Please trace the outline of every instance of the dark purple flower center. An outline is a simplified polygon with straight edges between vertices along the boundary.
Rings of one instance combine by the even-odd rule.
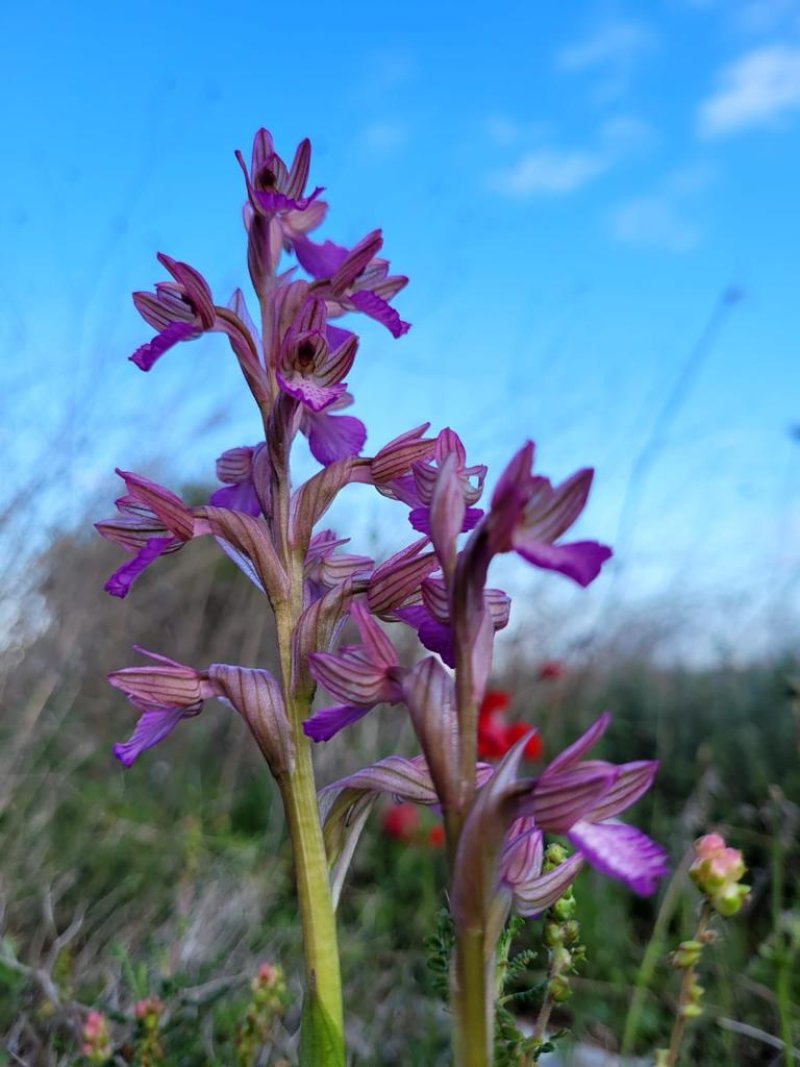
[[[270,167],[265,165],[258,172],[255,177],[254,185],[261,191],[270,191],[275,189],[277,185],[277,177],[275,171]]]
[[[307,339],[298,344],[296,358],[301,369],[306,370],[313,364],[316,353],[316,348],[311,340]]]

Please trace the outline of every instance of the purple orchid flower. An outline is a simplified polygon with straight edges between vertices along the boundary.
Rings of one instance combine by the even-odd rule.
[[[549,873],[543,873],[544,849],[544,836],[531,817],[522,817],[513,822],[506,835],[499,863],[499,894],[504,922],[511,907],[520,915],[533,918],[555,903],[564,894],[575,879],[583,866],[583,857],[577,852]]]
[[[600,872],[625,884],[637,894],[645,896],[655,892],[659,880],[668,873],[667,857],[661,848],[641,831],[618,821],[615,817],[634,804],[651,786],[658,768],[658,761],[638,761],[617,766],[598,760],[589,761],[582,758],[600,739],[612,720],[610,714],[605,713],[573,744],[552,761],[540,778],[534,790],[541,800],[547,793],[546,812],[534,798],[534,815],[541,827],[547,829],[551,799],[571,783],[574,777],[597,771],[615,771],[606,791],[597,796],[563,832],[582,857]],[[556,813],[557,803],[551,810]]]
[[[244,221],[248,236],[248,265],[256,292],[262,294],[278,264],[282,248],[289,250],[294,240],[302,238],[324,220],[328,205],[317,199],[323,190],[317,186],[309,196],[304,193],[310,167],[311,147],[307,138],[298,145],[292,164],[289,168],[275,151],[271,134],[263,128],[258,130],[254,138],[249,171],[240,152],[236,151],[236,157],[242,169],[247,187],[248,200],[244,210]]]
[[[309,606],[330,590],[340,585],[348,579],[356,576],[365,578],[373,571],[374,561],[368,557],[352,554],[337,552],[337,548],[349,543],[349,538],[338,538],[332,530],[323,530],[314,535],[311,539],[304,563],[304,606]]]
[[[370,468],[371,481],[379,493],[393,499],[400,499],[396,491],[396,484],[408,473],[415,462],[429,459],[435,454],[436,440],[424,437],[431,423],[424,423],[419,426],[402,434],[382,447],[371,461]]]
[[[563,544],[555,543],[575,522],[585,507],[593,477],[592,469],[581,469],[555,489],[547,478],[531,474],[535,445],[529,440],[512,459],[502,474],[493,493],[490,510],[474,530],[462,554],[461,571],[474,588],[484,580],[489,563],[494,555],[514,551],[533,566],[562,573],[583,587],[588,586],[598,575],[602,566],[612,555],[611,549],[592,540]]]
[[[198,671],[171,659],[135,646],[136,650],[153,660],[153,664],[114,671],[109,676],[110,683],[125,694],[129,700],[141,713],[133,734],[126,742],[114,746],[114,755],[128,769],[141,754],[169,736],[183,719],[199,715],[208,699],[217,698],[235,709],[247,723],[274,773],[284,773],[293,762],[294,752],[290,729],[278,683],[268,671],[216,664],[203,671]]]
[[[313,286],[315,294],[326,300],[329,314],[336,316],[349,311],[359,311],[383,324],[396,339],[410,330],[410,324],[401,320],[397,311],[387,302],[408,284],[408,277],[390,274],[388,261],[377,257],[383,242],[380,230],[374,230],[349,251],[329,240],[317,245],[304,235],[292,238],[291,243],[300,264],[318,282]]]
[[[110,576],[104,587],[110,595],[125,598],[138,577],[161,556],[179,550],[192,537],[193,523],[190,511],[177,496],[147,480],[126,472],[116,471],[126,482],[127,493],[116,500],[115,505],[120,513],[118,518],[102,521],[95,524],[98,533],[105,539],[119,545],[134,556]],[[141,494],[144,487],[160,495],[165,506],[178,517],[178,528],[166,523],[163,515],[154,510],[151,500]]]
[[[220,332],[226,335],[256,401],[262,403],[269,398],[269,383],[259,357],[258,348],[248,328],[249,319],[242,320],[237,313],[239,306],[246,312],[241,294],[237,290],[232,299],[233,308],[216,307],[206,280],[189,265],[159,253],[158,258],[176,281],[156,283],[156,293],[137,292],[133,294],[134,303],[142,316],[159,333],[153,340],[139,347],[130,358],[142,371],[149,371],[164,353],[181,341],[193,340],[207,332]]]
[[[452,457],[452,478],[461,494],[465,505],[464,517],[457,532],[465,532],[473,529],[483,514],[482,510],[473,507],[482,494],[487,469],[485,465],[466,466],[466,451],[459,437],[453,430],[446,428],[437,436],[433,460],[417,461],[412,468],[413,491],[407,482],[403,488],[398,487],[398,497],[413,505],[408,519],[414,529],[425,534],[431,534],[431,506],[437,484],[440,479],[441,471],[448,459]]]
[[[397,704],[403,702],[402,676],[403,672],[394,646],[362,602],[356,599],[350,607],[350,613],[359,631],[363,643],[358,646],[344,646],[335,654],[316,652],[309,657],[309,666],[314,679],[345,703],[318,711],[303,724],[304,733],[314,741],[327,741],[345,727],[359,720],[380,703]]]
[[[641,797],[651,785],[658,764],[654,762],[631,763],[618,766],[602,761],[585,761],[581,759],[605,731],[611,716],[603,715],[579,740],[554,759],[539,779],[518,779],[518,773],[529,734],[519,740],[497,767],[490,781],[480,790],[465,822],[459,842],[452,892],[452,913],[457,927],[486,930],[487,946],[494,946],[513,900],[524,914],[539,912],[560,895],[585,861],[643,896],[654,892],[660,879],[668,873],[667,857],[661,848],[641,831],[615,821],[614,817]],[[566,835],[577,850],[553,883],[542,883],[541,855],[537,833],[544,831]]]
[[[584,760],[583,756],[598,742],[611,721],[611,715],[605,712],[582,736],[551,762],[539,778],[526,787],[524,783],[518,783],[521,793],[518,805],[518,816],[532,816],[538,829],[565,835],[584,859],[603,873],[622,882],[639,895],[649,895],[657,889],[658,880],[667,873],[667,859],[663,850],[639,830],[617,821],[616,816],[634,804],[651,786],[658,768],[658,761],[640,761],[617,765],[599,760]],[[524,747],[523,742],[521,749],[510,765],[517,767]]]
[[[484,513],[472,506],[481,496],[487,468],[483,465],[467,467],[465,449],[458,435],[447,427],[437,437],[431,449],[426,438],[419,441],[421,456],[404,465],[402,473],[390,478],[375,479],[376,488],[385,496],[403,502],[410,508],[409,521],[414,529],[439,541],[442,545],[452,542],[457,534],[473,529]],[[386,451],[395,446],[400,453],[417,443],[417,439],[427,428],[427,424],[385,447]],[[452,484],[446,502],[442,491],[435,492],[444,479]],[[432,522],[431,510],[436,498],[436,521]],[[447,472],[442,476],[446,464]]]
[[[260,128],[254,138],[249,171],[239,150],[235,154],[244,174],[250,203],[254,211],[269,218],[292,212],[303,213],[318,197],[323,191],[322,187],[316,187],[310,195],[303,195],[310,167],[311,149],[310,141],[306,138],[298,146],[289,169],[275,151],[272,135],[266,129]]]
[[[311,412],[317,414],[332,406],[345,395],[346,387],[343,381],[354,363],[358,342],[356,335],[335,328],[336,347],[331,349],[327,329],[327,319],[325,302],[311,295],[303,305],[296,319],[284,334],[277,363],[276,376],[280,388]]]
[[[345,392],[324,411],[316,412],[306,407],[302,408],[299,429],[307,437],[311,453],[317,461],[326,467],[337,461],[359,455],[363,449],[367,436],[366,427],[362,421],[352,416],[333,414],[352,405],[353,399],[349,392]]]
[[[130,767],[141,754],[169,736],[183,719],[195,716],[200,713],[206,700],[219,694],[218,688],[200,673],[171,659],[135,646],[137,651],[155,661],[155,666],[128,668],[113,672],[108,677],[110,683],[124,693],[141,714],[133,734],[127,742],[114,745],[114,755],[126,767]]]
[[[278,286],[268,293],[270,330],[263,342],[264,364],[272,368],[284,400],[273,408],[271,436],[291,439],[298,428],[308,439],[312,455],[324,466],[359,454],[366,440],[366,427],[355,417],[333,414],[353,404],[353,399],[341,380],[349,369],[357,347],[355,335],[326,321],[325,304],[309,293],[309,285],[303,281],[293,281]],[[258,350],[262,350],[262,342],[257,340]],[[299,423],[296,409],[299,404]]]
[[[211,505],[241,512],[255,517],[269,514],[269,485],[268,470],[264,470],[267,459],[265,443],[254,446],[243,446],[227,450],[216,460],[216,471],[218,479],[224,483],[224,487],[215,491],[208,500]]]
[[[139,347],[129,359],[142,370],[147,372],[163,354],[179,342],[194,339],[215,327],[216,313],[212,294],[205,279],[189,265],[159,252],[157,258],[173,277],[174,282],[157,282],[155,295],[145,292],[135,292],[132,297],[136,308],[148,324],[158,331],[157,336],[151,341]]]
[[[455,668],[455,655],[446,586],[442,578],[431,577],[421,583],[422,603],[417,603],[395,609],[392,616],[407,624],[416,631],[419,639],[425,648],[439,655],[447,666]],[[490,588],[483,591],[485,608],[488,612],[495,633],[507,626],[510,617],[511,599],[503,590]]]
[[[195,537],[213,536],[226,554],[274,603],[287,595],[287,578],[265,523],[249,514],[222,507],[190,508],[175,494],[154,482],[130,472],[117,471],[125,482],[129,494],[116,503],[123,512],[122,519],[96,524],[101,535],[138,554],[113,575],[105,587],[112,595],[125,596],[135,578],[160,555],[177,549]]]

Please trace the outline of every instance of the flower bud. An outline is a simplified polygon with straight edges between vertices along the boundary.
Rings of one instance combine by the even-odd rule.
[[[82,1035],[81,1053],[89,1063],[98,1065],[106,1063],[111,1057],[113,1053],[107,1019],[102,1013],[95,1011],[89,1011],[82,1028]]]
[[[259,967],[257,974],[257,981],[261,987],[271,988],[277,985],[281,977],[279,969],[268,963],[262,963]]]
[[[253,1003],[277,1011],[280,1007],[286,992],[286,984],[282,969],[278,966],[265,962],[260,965],[256,975],[251,982],[251,988],[253,995]]]
[[[679,1014],[684,1019],[689,1020],[699,1018],[702,1014],[702,1008],[696,1004],[690,1003],[685,1005],[680,1009]]]
[[[715,908],[722,917],[732,917],[740,910],[749,893],[750,887],[744,884],[737,884],[732,886],[728,886],[715,895],[713,902]]]
[[[565,945],[575,946],[580,936],[580,925],[575,919],[567,921],[563,924],[564,938]]]
[[[563,944],[557,946],[553,951],[551,956],[552,966],[559,972],[567,972],[572,968],[573,962],[573,955]]]
[[[561,925],[556,922],[548,922],[545,926],[543,937],[544,943],[550,948],[554,948],[562,944],[563,940],[563,931]]]
[[[545,851],[543,869],[546,874],[565,862],[568,857],[567,849],[561,845],[554,843],[549,845]]]
[[[552,912],[553,916],[560,922],[565,922],[573,918],[577,905],[574,895],[570,889],[570,892],[562,897],[553,905]]]
[[[687,970],[696,965],[702,952],[703,945],[699,941],[693,940],[688,940],[681,943],[676,951],[672,954],[671,959],[672,966],[678,969]]]
[[[548,981],[547,992],[553,1001],[557,1003],[562,1003],[569,999],[571,992],[567,979],[560,975],[556,975]]]
[[[744,876],[746,869],[741,851],[728,847],[720,834],[709,834],[698,839],[694,844],[695,859],[689,869],[689,875],[717,912],[727,918],[738,912],[750,888],[739,883],[740,879]]]
[[[145,1022],[157,1021],[164,1010],[164,1005],[158,996],[153,995],[146,998],[141,999],[134,1004],[134,1015],[137,1020]]]

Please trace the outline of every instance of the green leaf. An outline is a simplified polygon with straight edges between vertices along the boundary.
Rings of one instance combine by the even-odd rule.
[[[310,993],[305,1000],[302,1012],[299,1057],[299,1067],[345,1067],[345,1052],[343,1035],[334,1024],[318,1000]]]

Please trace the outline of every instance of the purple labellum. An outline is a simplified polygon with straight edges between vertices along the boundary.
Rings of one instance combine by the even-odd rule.
[[[360,454],[366,441],[367,433],[365,425],[357,418],[351,416],[331,414],[334,411],[350,405],[353,401],[346,392],[329,410],[317,413],[304,408],[300,424],[301,432],[307,436],[311,452],[315,459],[325,467],[339,460],[349,458]]]
[[[372,709],[373,705],[356,707],[351,705],[344,705],[324,709],[319,711],[303,723],[303,732],[312,740],[316,742],[324,742],[329,740],[344,728],[360,720]]]
[[[118,743],[113,746],[114,755],[124,767],[130,768],[138,757],[144,752],[169,736],[186,714],[183,708],[165,708],[158,711],[150,711],[142,714],[131,737],[125,743]]]
[[[183,322],[172,322],[151,341],[140,346],[128,359],[143,371],[148,372],[163,354],[180,342],[198,337],[201,333],[192,324]]]
[[[135,557],[121,566],[113,573],[104,586],[105,591],[111,595],[120,598],[124,598],[137,578],[158,558],[170,549],[180,546],[184,543],[172,537],[165,538],[153,538],[147,541]]]
[[[645,834],[636,828],[619,822],[592,822],[578,821],[568,832],[567,837],[585,859],[596,869],[607,876],[622,882],[638,895],[649,896],[657,890],[659,882],[669,873],[668,859],[663,850]]]

